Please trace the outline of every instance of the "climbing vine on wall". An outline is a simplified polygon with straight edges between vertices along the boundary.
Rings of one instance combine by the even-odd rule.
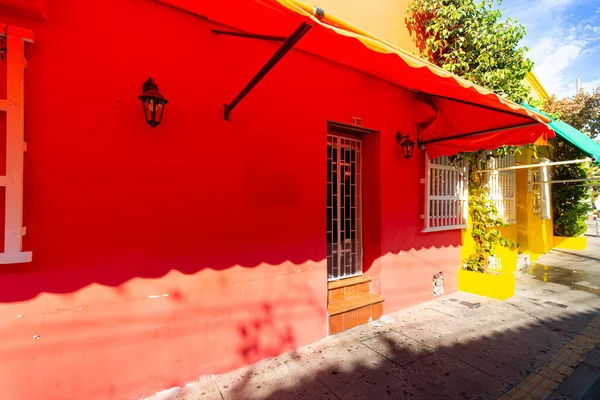
[[[463,268],[470,271],[481,272],[486,272],[489,258],[495,251],[498,246],[515,248],[516,244],[510,240],[501,236],[501,229],[508,226],[504,220],[500,217],[494,203],[490,198],[487,174],[482,171],[488,168],[488,161],[493,157],[500,157],[508,155],[514,155],[519,149],[504,147],[492,152],[483,150],[467,153],[463,153],[451,158],[456,161],[461,160],[468,163],[470,167],[469,186],[469,215],[471,222],[471,235],[475,244],[473,251],[463,262]]]
[[[502,96],[519,103],[528,100],[529,90],[523,83],[526,76],[533,68],[533,63],[526,55],[528,49],[519,44],[526,34],[525,27],[511,19],[502,19],[501,11],[493,7],[494,2],[489,0],[479,2],[472,0],[416,0],[409,7],[406,22],[423,57],[446,70],[478,84]],[[469,210],[472,227],[471,233],[475,243],[475,248],[472,254],[464,261],[463,268],[473,271],[486,272],[488,260],[498,246],[514,248],[515,243],[501,236],[501,229],[507,225],[499,216],[496,208],[490,197],[485,173],[480,172],[487,168],[489,158],[516,154],[519,148],[503,147],[492,152],[481,150],[476,152],[459,154],[454,160],[462,159],[470,164],[469,193]]]

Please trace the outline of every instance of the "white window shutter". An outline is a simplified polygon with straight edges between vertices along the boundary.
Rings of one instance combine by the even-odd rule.
[[[447,157],[443,156],[432,160],[426,158],[425,202],[424,227],[423,232],[430,232],[455,229],[460,229],[468,227],[468,167],[463,163],[453,164]]]
[[[498,212],[498,216],[507,223],[511,224],[516,223],[516,172],[514,169],[510,170],[497,170],[486,173],[488,186],[491,199],[494,203]],[[488,163],[488,169],[498,169],[516,166],[516,164],[514,156],[494,157]]]

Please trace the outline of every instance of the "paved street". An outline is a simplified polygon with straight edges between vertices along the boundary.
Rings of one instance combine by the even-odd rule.
[[[582,252],[556,249],[538,259],[537,264],[532,270],[532,274],[536,276],[540,280],[562,284],[570,286],[575,290],[581,290],[600,295],[600,240],[596,240],[596,234],[595,221],[588,221],[588,230],[586,234],[588,238],[588,248],[586,252]]]
[[[600,369],[600,350],[595,349],[600,341],[600,275],[596,270],[600,256],[600,239],[590,235],[588,250],[581,252],[554,251],[541,259],[539,265],[532,267],[530,273],[517,273],[517,294],[510,300],[502,302],[462,293],[457,293],[386,316],[380,320],[330,337],[296,351],[223,375],[204,378],[183,388],[160,393],[155,399],[369,399],[544,399],[578,399],[592,387]]]

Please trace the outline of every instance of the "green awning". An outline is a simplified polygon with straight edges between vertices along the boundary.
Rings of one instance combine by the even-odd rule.
[[[555,132],[559,137],[572,146],[577,148],[590,157],[594,159],[596,164],[600,165],[600,143],[598,143],[582,132],[571,126],[561,121],[557,121],[553,119],[551,123],[548,124]],[[523,106],[535,112],[548,117],[548,115],[527,104],[523,104]]]

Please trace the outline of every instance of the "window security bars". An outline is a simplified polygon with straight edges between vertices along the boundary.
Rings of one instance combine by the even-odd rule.
[[[507,223],[511,224],[516,223],[516,170],[503,170],[486,172],[486,174],[490,196],[498,212],[498,216]],[[516,165],[514,156],[494,157],[488,163],[488,168],[491,169],[511,167]]]
[[[356,276],[362,274],[362,186],[362,172],[361,141],[339,136],[327,135],[327,255],[328,277],[329,281]]]
[[[468,167],[464,162],[452,163],[446,155],[432,160],[427,158],[426,164],[425,195],[425,212],[424,216],[425,226],[422,232],[429,232],[467,228],[468,224]]]

